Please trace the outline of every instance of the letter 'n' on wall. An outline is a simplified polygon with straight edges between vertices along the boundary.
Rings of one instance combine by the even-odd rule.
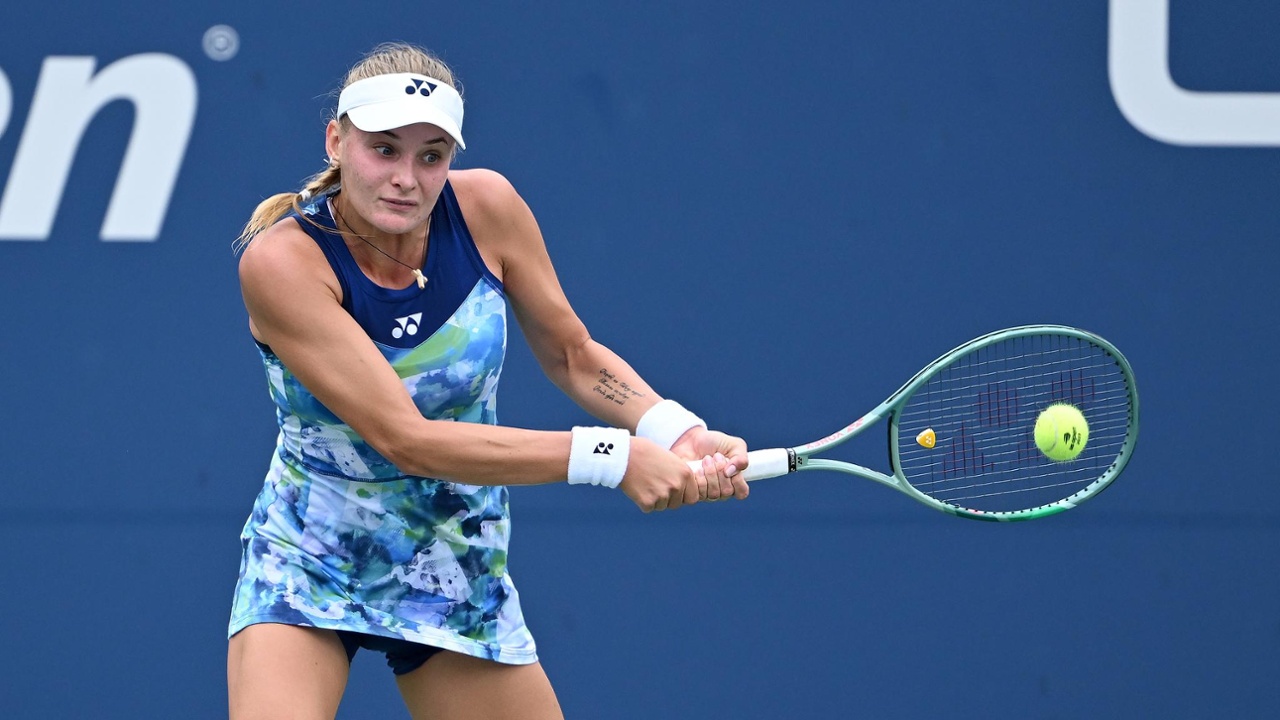
[[[135,109],[132,130],[101,229],[101,239],[111,241],[154,241],[159,235],[191,133],[197,106],[197,82],[189,67],[178,58],[155,52],[124,57],[94,73],[96,58],[85,56],[52,56],[45,59],[0,204],[0,240],[48,240],[70,171],[86,128],[104,106],[119,99],[131,102]],[[0,133],[7,122],[13,101],[7,80],[0,75]]]

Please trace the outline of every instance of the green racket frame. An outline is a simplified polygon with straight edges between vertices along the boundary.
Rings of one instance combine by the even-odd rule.
[[[753,451],[748,454],[749,463],[743,474],[749,482],[800,471],[821,470],[850,474],[886,485],[944,513],[977,520],[1006,522],[1043,518],[1075,507],[1108,487],[1128,464],[1137,441],[1139,422],[1139,402],[1132,368],[1117,348],[1099,336],[1073,327],[1046,324],[1021,326],[992,332],[957,347],[926,366],[882,403],[847,426],[817,441],[789,448],[773,448]],[[913,486],[901,469],[899,428],[900,411],[929,380],[961,359],[989,346],[1017,338],[1027,338],[1035,336],[1050,336],[1074,338],[1098,347],[1117,364],[1124,379],[1128,397],[1128,415],[1123,440],[1114,458],[1098,477],[1083,487],[1056,501],[1012,511],[990,511],[970,508],[937,499]],[[887,417],[891,476],[857,464],[815,456],[839,445]]]

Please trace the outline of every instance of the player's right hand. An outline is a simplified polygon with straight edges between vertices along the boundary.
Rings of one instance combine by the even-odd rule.
[[[697,503],[699,496],[696,474],[684,460],[644,438],[632,437],[630,447],[627,469],[619,487],[644,512],[676,509],[684,505]]]

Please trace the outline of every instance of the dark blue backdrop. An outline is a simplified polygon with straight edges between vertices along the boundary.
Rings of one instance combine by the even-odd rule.
[[[459,3],[164,4],[5,3],[0,19],[0,178],[12,173],[46,57],[93,56],[98,69],[145,52],[171,55],[189,68],[199,93],[195,119],[159,234],[147,242],[99,239],[135,113],[130,102],[109,103],[86,128],[47,240],[1,238],[0,535],[6,582],[0,602],[0,717],[211,718],[225,716],[225,626],[238,560],[237,534],[259,485],[275,435],[265,384],[239,299],[231,242],[255,203],[321,167],[323,122],[344,69],[375,42],[402,38],[438,49],[465,82],[468,147],[459,166],[495,168],[510,177],[537,213],[566,290],[595,335],[630,361],[659,389],[757,446],[803,443],[846,423],[943,350],[993,328],[1032,322],[1077,324],[1114,340],[1135,365],[1143,400],[1142,441],[1123,480],[1083,509],[1038,523],[998,526],[954,520],[873,485],[820,474],[759,484],[748,501],[645,517],[620,494],[555,486],[514,491],[513,568],[544,662],[570,718],[981,717],[1033,718],[1274,717],[1280,713],[1280,587],[1274,570],[1280,527],[1272,515],[1280,400],[1275,191],[1278,141],[1168,143],[1144,135],[1120,112],[1108,78],[1108,3],[789,2]],[[1280,6],[1264,1],[1177,0],[1170,15],[1168,72],[1175,84],[1210,100],[1229,90],[1265,104],[1280,90]],[[542,378],[518,334],[514,333],[499,414],[506,424],[559,430],[587,418]],[[404,717],[391,677],[373,656],[358,658],[341,718]],[[201,37],[218,23],[236,29],[239,47],[228,60],[209,57]],[[1167,0],[1111,0],[1124,10],[1159,13]],[[884,450],[877,439],[855,442],[854,453],[874,464]]]

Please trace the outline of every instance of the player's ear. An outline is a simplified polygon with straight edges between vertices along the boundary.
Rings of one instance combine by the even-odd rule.
[[[341,147],[342,137],[341,126],[338,120],[334,119],[329,122],[326,128],[326,138],[325,140],[326,152],[330,165],[336,166],[339,162],[341,155]]]

